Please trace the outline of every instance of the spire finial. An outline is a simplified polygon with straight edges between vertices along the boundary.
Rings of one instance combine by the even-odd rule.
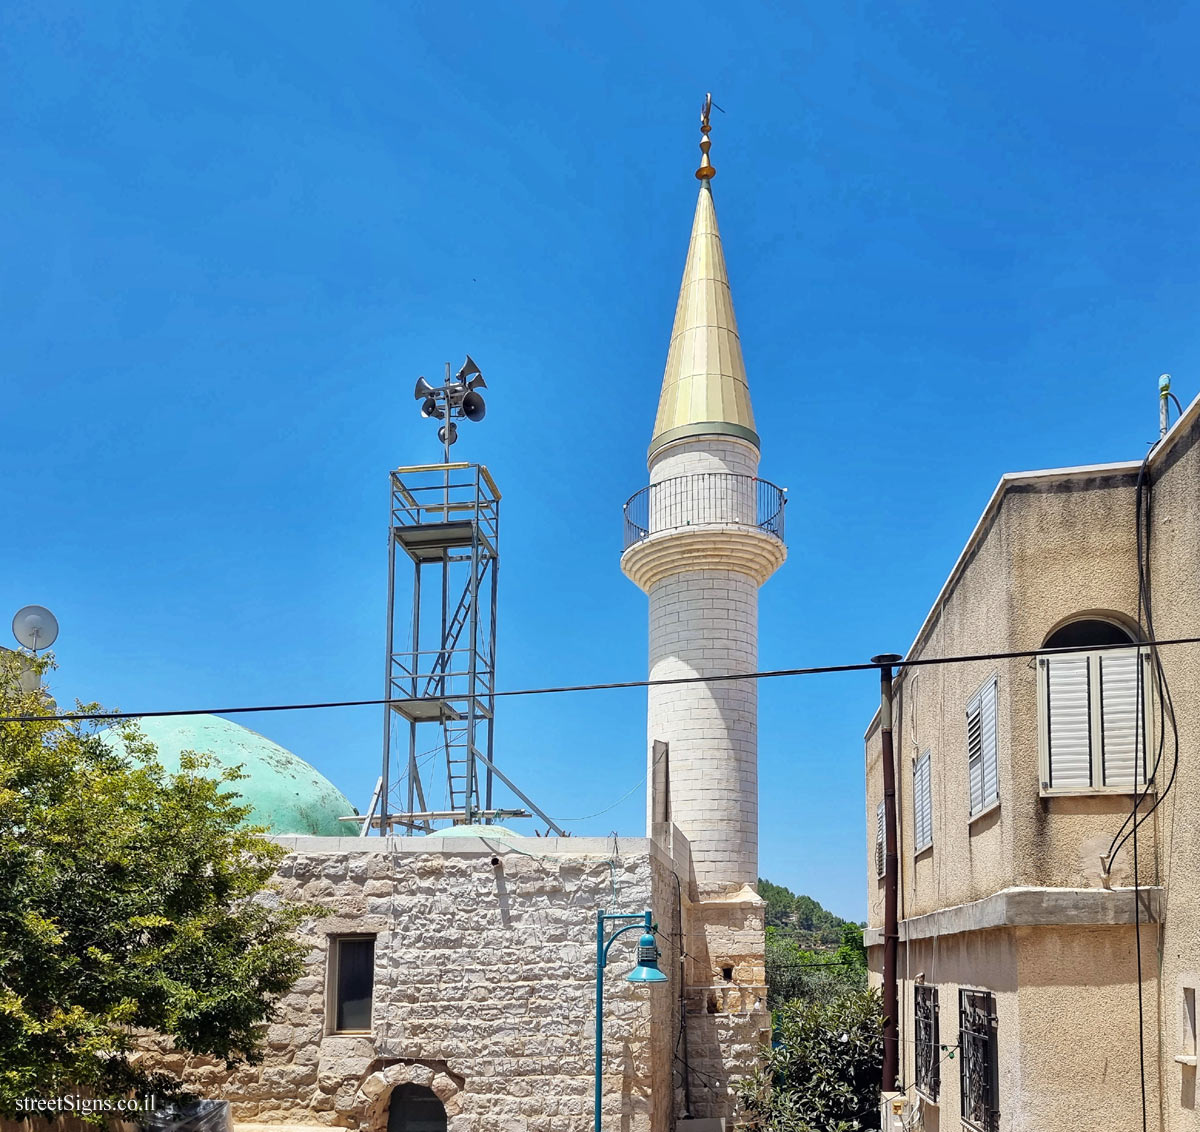
[[[711,130],[710,115],[713,105],[711,91],[706,96],[702,107],[700,128],[702,136],[699,145],[702,155],[701,163],[695,174],[696,178],[702,181],[709,181],[715,176],[716,170],[709,160],[709,151],[711,147],[711,141],[708,136]]]

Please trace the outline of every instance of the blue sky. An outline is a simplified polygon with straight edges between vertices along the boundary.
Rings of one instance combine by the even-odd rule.
[[[1137,458],[1155,434],[1157,374],[1170,370],[1185,404],[1199,390],[1197,241],[1200,176],[1194,58],[1200,11],[1175,4],[425,4],[11,3],[0,12],[0,360],[4,392],[5,545],[0,582],[8,607],[41,601],[62,620],[56,692],[133,710],[369,697],[381,692],[388,468],[439,456],[432,429],[414,413],[412,382],[470,351],[489,378],[487,421],[465,427],[455,455],[487,463],[505,494],[498,682],[502,688],[638,678],[645,672],[645,597],[619,574],[622,501],[639,488],[696,191],[696,115],[704,91],[714,91],[714,188],[763,446],[762,475],[789,488],[789,562],[761,593],[762,667],[851,662],[908,645],[998,478],[1005,470]],[[870,673],[765,682],[761,689],[762,871],[847,916],[865,915],[862,735],[878,693]],[[506,700],[498,721],[498,755],[547,809],[583,835],[642,831],[640,780],[644,772],[644,691]],[[368,709],[241,718],[316,764],[362,806],[378,773],[381,713]]]

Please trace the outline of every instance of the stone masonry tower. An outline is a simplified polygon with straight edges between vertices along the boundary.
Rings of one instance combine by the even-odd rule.
[[[784,560],[782,491],[757,477],[759,446],[712,194],[707,104],[702,120],[700,188],[648,458],[650,485],[632,498],[626,508],[626,546],[621,563],[625,574],[649,595],[650,679],[712,677],[757,670],[757,590]],[[689,839],[696,896],[701,899],[731,895],[758,882],[757,682],[727,680],[652,687],[649,693],[649,824],[670,821]],[[656,765],[656,743],[668,744],[666,776]]]

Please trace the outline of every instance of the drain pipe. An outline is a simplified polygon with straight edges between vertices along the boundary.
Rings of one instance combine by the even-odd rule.
[[[892,698],[893,666],[903,659],[900,654],[881,654],[871,658],[871,663],[880,666],[881,700],[880,708],[885,828],[883,1007],[884,1014],[882,1090],[888,1092],[894,1091],[899,1073],[898,989],[897,974],[898,928],[898,868],[895,763],[893,743]]]

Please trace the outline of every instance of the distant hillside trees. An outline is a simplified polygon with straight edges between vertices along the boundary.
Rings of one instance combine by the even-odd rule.
[[[776,929],[804,947],[837,947],[842,943],[844,926],[849,923],[825,909],[819,902],[806,895],[798,895],[784,887],[759,877],[759,894],[766,902],[766,927]]]
[[[834,916],[814,900],[760,878],[759,891],[766,903],[766,975],[774,1041],[757,1073],[739,1084],[740,1113],[760,1132],[843,1132],[877,1127],[882,1063],[882,1011],[878,992],[867,988],[866,958],[861,925]]]

